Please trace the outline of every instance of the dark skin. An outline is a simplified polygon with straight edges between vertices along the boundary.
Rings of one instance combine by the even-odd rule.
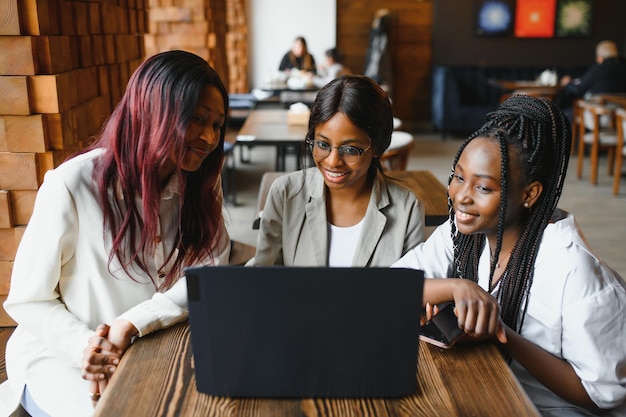
[[[371,193],[372,182],[368,177],[368,172],[374,156],[374,151],[370,144],[370,140],[366,132],[357,127],[342,113],[338,112],[327,121],[316,127],[315,132],[315,139],[322,141],[333,147],[346,145],[353,146],[366,150],[355,164],[349,164],[344,161],[334,147],[331,153],[325,158],[313,158],[324,179],[326,186],[326,200],[328,221],[336,226],[345,227],[356,225],[365,216]]]
[[[425,282],[424,294],[428,315],[434,313],[429,306],[448,301],[454,301],[459,325],[469,337],[479,339],[492,338],[502,342],[509,355],[523,366],[542,384],[567,401],[596,413],[609,411],[598,408],[590,398],[570,363],[553,355],[520,335],[502,322],[497,301],[474,282],[463,279],[430,279]],[[469,143],[459,158],[449,189],[449,193],[455,213],[458,229],[465,234],[485,233],[492,249],[496,245],[500,198],[500,151],[498,142],[492,139],[479,137]],[[518,238],[525,211],[534,205],[543,191],[543,185],[537,181],[509,180],[506,217],[501,253],[499,259],[502,264],[495,274],[492,285],[497,283]],[[509,162],[510,178],[523,178],[521,167],[511,158]]]

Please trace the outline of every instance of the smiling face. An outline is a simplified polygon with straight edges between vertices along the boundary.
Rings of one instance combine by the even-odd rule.
[[[325,158],[313,157],[316,165],[322,174],[326,185],[331,190],[350,190],[361,191],[369,186],[367,179],[367,174],[373,158],[373,150],[370,146],[370,140],[366,132],[358,128],[343,113],[337,112],[327,121],[318,125],[315,129],[315,135],[314,140],[323,142],[332,147],[330,154]],[[353,164],[347,164],[340,156],[337,147],[346,145],[368,150],[362,153],[358,161]]]
[[[478,233],[483,233],[494,236],[497,232],[501,197],[501,160],[499,144],[496,140],[482,137],[478,137],[468,143],[459,158],[449,188],[449,193],[455,213],[456,223],[459,231],[466,235]],[[509,180],[507,184],[507,210],[505,216],[505,232],[517,230],[525,217],[524,203],[528,197],[526,187],[523,183],[521,169],[513,163],[509,163]]]
[[[219,146],[221,134],[221,130],[225,121],[225,113],[224,100],[221,93],[216,87],[206,85],[200,95],[199,100],[185,133],[183,154],[179,165],[181,170],[191,172],[198,170],[207,156]],[[176,163],[176,159],[172,154],[169,164],[161,170],[161,175],[162,179],[167,177],[174,169]]]

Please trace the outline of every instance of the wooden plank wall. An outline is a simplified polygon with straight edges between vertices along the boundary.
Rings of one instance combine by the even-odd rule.
[[[88,144],[121,96],[130,75],[142,61],[144,56],[143,35],[147,28],[147,0],[1,0],[0,5],[0,304],[6,299],[15,252],[33,209],[36,193],[46,171],[59,165],[67,156]],[[15,325],[0,306],[0,326]]]
[[[433,18],[433,0],[373,0],[367,1],[337,0],[337,45],[345,55],[345,64],[356,73],[363,73],[366,53],[368,47],[370,30],[377,11],[381,9],[388,9],[392,20],[390,39],[393,78],[392,95],[396,116],[408,123],[430,121],[430,89],[432,22]]]
[[[159,52],[175,49],[180,49],[197,54],[209,62],[221,76],[229,92],[238,93],[245,93],[249,92],[247,72],[247,35],[244,0],[186,0],[182,1],[164,0],[149,0],[149,25],[148,32],[145,36],[146,55],[150,56]]]

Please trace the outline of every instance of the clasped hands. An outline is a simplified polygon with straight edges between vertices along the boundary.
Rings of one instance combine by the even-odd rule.
[[[87,346],[84,350],[81,366],[81,376],[90,382],[89,394],[94,404],[99,400],[100,396],[105,390],[109,380],[115,371],[123,354],[130,344],[133,337],[138,334],[138,330],[129,322],[125,320],[115,320],[111,326],[105,324],[101,324],[97,327],[95,335],[89,339]]]

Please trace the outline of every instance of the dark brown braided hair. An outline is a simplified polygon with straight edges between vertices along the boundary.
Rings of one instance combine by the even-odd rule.
[[[534,265],[544,230],[556,209],[562,190],[569,160],[571,141],[570,123],[558,107],[550,101],[526,95],[514,95],[501,104],[497,110],[488,114],[486,123],[466,139],[456,154],[448,184],[452,181],[454,170],[461,154],[469,142],[478,137],[491,138],[499,143],[501,155],[501,197],[496,248],[491,262],[489,283],[492,280],[501,248],[504,229],[507,200],[507,183],[510,163],[519,164],[525,185],[538,180],[543,186],[543,190],[536,203],[528,211],[522,223],[521,233],[510,256],[508,264],[502,276],[497,297],[501,307],[502,320],[510,327],[519,332],[522,327],[528,303],[528,294],[533,281]],[[486,241],[485,234],[465,235],[457,231],[454,222],[454,210],[449,198],[450,221],[452,225],[452,237],[454,244],[454,275],[458,277],[478,282],[478,263]]]

